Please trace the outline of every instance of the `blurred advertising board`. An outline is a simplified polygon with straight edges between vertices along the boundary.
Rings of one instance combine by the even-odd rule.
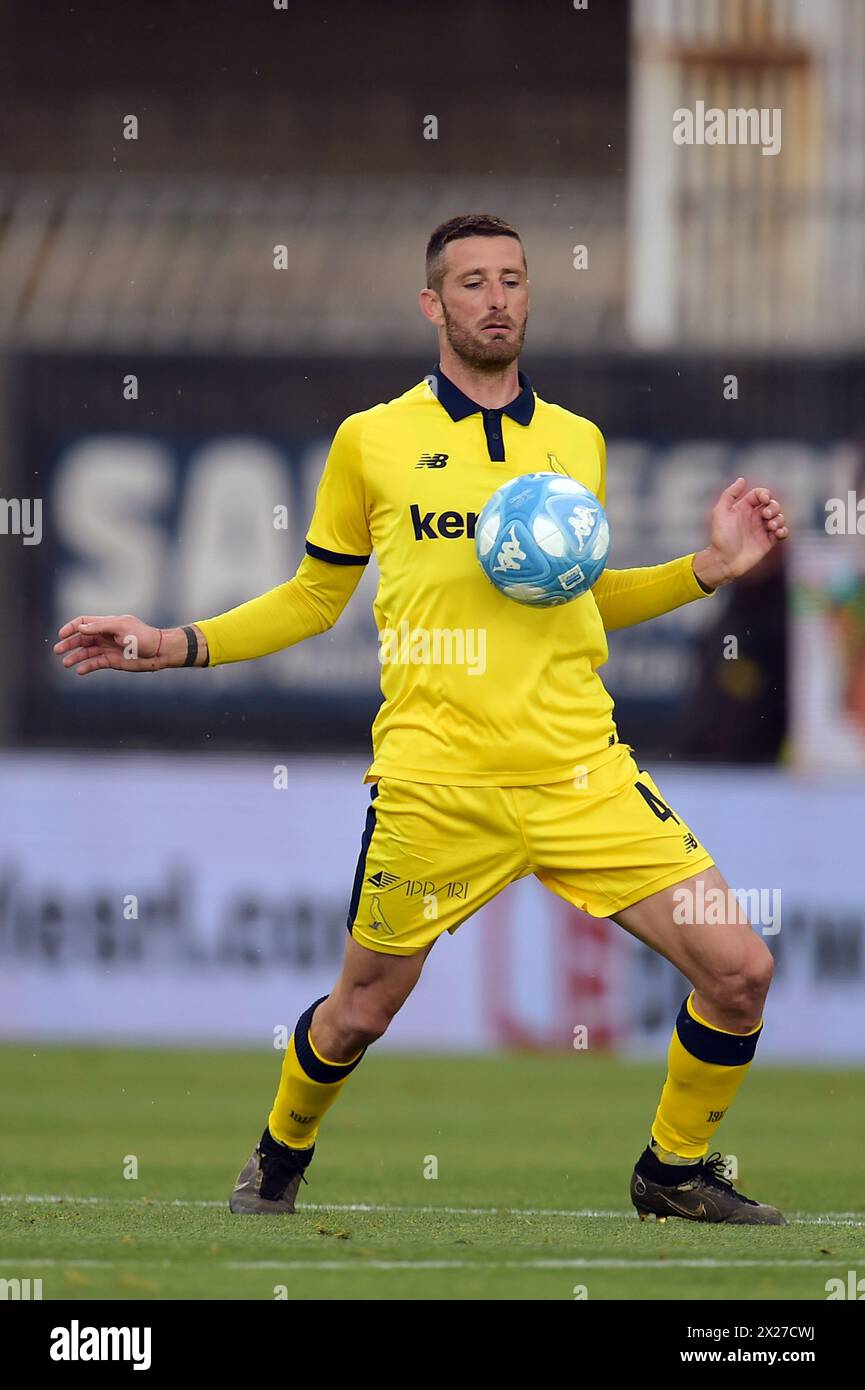
[[[346,938],[346,915],[368,800],[361,760],[302,758],[279,764],[264,756],[82,755],[45,753],[0,756],[0,793],[8,814],[0,844],[0,1035],[5,1039],[55,1039],[272,1046],[310,1002],[333,988]],[[674,808],[710,849],[731,887],[744,894],[754,925],[777,959],[759,1056],[793,1061],[865,1060],[865,919],[858,870],[865,799],[863,785],[772,770],[675,770],[643,760]],[[687,983],[668,963],[618,928],[572,910],[530,877],[518,882],[435,946],[416,989],[380,1046],[413,1049],[575,1048],[585,1028],[585,1046],[643,1056],[662,1056]]]
[[[864,779],[865,775],[865,519],[863,515],[861,534],[854,531],[836,535],[813,534],[803,538],[796,548],[791,579],[791,670],[792,744],[797,764],[808,770],[824,770]]]
[[[6,670],[12,739],[23,744],[198,747],[273,746],[295,751],[324,746],[364,747],[380,696],[371,603],[376,580],[374,563],[334,630],[262,660],[207,672],[167,672],[156,681],[120,679],[110,672],[75,681],[49,655],[57,626],[76,613],[132,612],[162,626],[210,616],[290,578],[301,557],[316,487],[334,430],[346,415],[402,393],[435,363],[430,359],[302,359],[28,356],[14,362],[10,392],[13,414],[7,494],[42,501],[41,543],[16,548],[4,603],[13,640],[41,643],[42,656]],[[855,486],[860,467],[859,423],[865,371],[818,362],[745,364],[737,399],[724,397],[725,364],[714,361],[580,357],[525,361],[537,392],[599,422],[608,441],[608,499],[614,568],[657,563],[705,545],[711,504],[739,472],[776,489],[794,523],[818,524],[827,498]],[[605,678],[616,700],[624,738],[658,753],[706,756],[679,743],[683,714],[698,688],[703,643],[721,617],[723,597],[611,635]],[[783,729],[766,743],[765,760],[773,760]],[[732,747],[713,756],[751,756]]]

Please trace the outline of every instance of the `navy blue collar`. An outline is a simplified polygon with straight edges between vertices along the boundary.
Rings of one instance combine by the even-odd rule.
[[[495,410],[483,407],[468,397],[441,371],[440,363],[425,378],[436,398],[454,421],[458,421],[480,411],[488,414],[501,413],[506,414],[522,425],[527,425],[532,421],[535,405],[535,400],[530,380],[522,371],[518,371],[518,381],[521,389],[519,395],[505,407]]]

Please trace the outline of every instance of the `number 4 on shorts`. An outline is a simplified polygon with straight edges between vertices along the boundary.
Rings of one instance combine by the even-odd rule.
[[[634,785],[655,815],[662,821],[672,818],[677,824],[681,824],[670,807],[665,804],[649,787],[637,781]]]

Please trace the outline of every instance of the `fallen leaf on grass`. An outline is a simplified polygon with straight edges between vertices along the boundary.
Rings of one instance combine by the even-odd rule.
[[[131,1273],[126,1273],[119,1276],[117,1282],[121,1287],[130,1288],[143,1289],[153,1291],[158,1287],[155,1282],[141,1277]]]

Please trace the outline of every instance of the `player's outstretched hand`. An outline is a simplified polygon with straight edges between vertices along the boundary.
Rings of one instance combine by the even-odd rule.
[[[765,487],[748,487],[745,479],[741,477],[723,491],[712,512],[711,543],[694,561],[694,571],[704,583],[713,587],[745,574],[757,564],[780,542],[788,538],[789,530],[779,503]]]
[[[163,634],[160,629],[153,627],[130,615],[114,616],[78,616],[59,629],[59,639],[53,650],[62,660],[64,667],[77,667],[77,674],[85,675],[97,670],[108,669],[137,672],[158,670],[169,664],[160,649]]]

